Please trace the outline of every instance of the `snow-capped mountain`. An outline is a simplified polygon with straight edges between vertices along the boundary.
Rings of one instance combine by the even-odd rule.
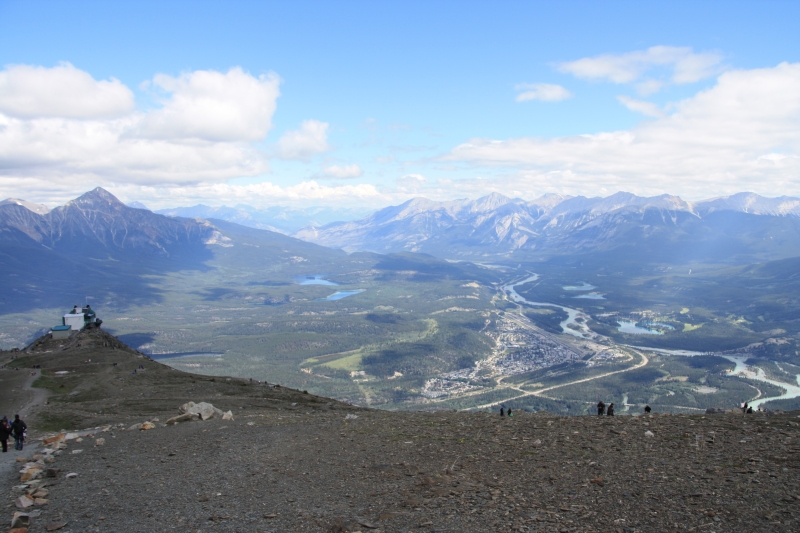
[[[402,251],[424,252],[443,257],[460,258],[530,252],[559,253],[634,247],[657,254],[683,254],[686,250],[717,251],[726,258],[754,249],[763,250],[764,246],[756,241],[770,239],[771,248],[782,248],[781,254],[800,252],[800,199],[784,197],[772,199],[749,193],[694,203],[669,195],[642,197],[630,193],[620,192],[605,198],[571,197],[548,195],[529,202],[495,193],[474,201],[462,200],[439,202],[418,198],[380,210],[361,220],[333,223],[318,227],[308,227],[296,233],[296,237],[325,246],[342,248],[349,251],[366,250],[384,253]]]

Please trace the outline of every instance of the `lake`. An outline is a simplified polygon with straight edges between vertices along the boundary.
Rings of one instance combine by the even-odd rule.
[[[347,297],[364,292],[365,292],[365,289],[356,289],[358,290],[342,291],[338,291],[328,296],[328,297],[316,300],[317,301],[333,301],[340,300]]]
[[[576,296],[572,298],[579,299],[586,299],[605,300],[604,295],[597,293],[591,293],[583,294]]]
[[[300,285],[319,285],[334,286],[338,286],[339,284],[326,279],[321,275],[315,275],[313,276],[302,276],[294,278],[296,283]]]

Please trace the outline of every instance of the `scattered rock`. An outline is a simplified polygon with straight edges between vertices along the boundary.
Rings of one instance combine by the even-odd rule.
[[[78,477],[78,474],[73,472],[74,473],[69,473],[65,475],[66,479],[70,479]]]
[[[644,433],[645,438],[646,437],[651,438],[655,437],[654,433],[652,431],[648,430]]]
[[[82,453],[83,450],[81,449],[76,449],[71,451],[72,454],[78,454]]]
[[[233,411],[228,410],[230,411],[225,412],[222,417],[222,420],[234,420],[234,418],[232,412]]]
[[[61,529],[67,525],[67,522],[52,522],[45,525],[45,527],[46,531],[56,531],[60,529]]]
[[[99,438],[95,440],[95,446],[101,446],[105,445],[105,438]]]
[[[155,429],[156,425],[151,422],[144,422],[139,429],[142,431],[150,430]]]
[[[15,506],[21,509],[25,509],[34,505],[34,501],[26,495],[22,495],[15,500]]]
[[[198,414],[190,413],[186,413],[169,419],[167,420],[166,424],[170,425],[174,425],[178,423],[196,420],[200,420],[200,416]]]
[[[224,415],[223,411],[206,402],[201,402],[196,404],[193,402],[188,402],[180,407],[179,410],[182,414],[195,414],[199,415],[201,420],[207,420],[214,417],[222,418]]]
[[[30,526],[31,522],[31,516],[27,513],[15,512],[13,516],[11,524],[11,528],[26,528]]]

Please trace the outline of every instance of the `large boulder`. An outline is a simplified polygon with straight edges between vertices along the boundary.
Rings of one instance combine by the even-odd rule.
[[[205,402],[196,403],[192,402],[188,402],[180,407],[179,411],[183,414],[196,414],[200,416],[201,420],[207,420],[215,417],[222,418],[224,414],[222,410],[215,407],[212,404]]]

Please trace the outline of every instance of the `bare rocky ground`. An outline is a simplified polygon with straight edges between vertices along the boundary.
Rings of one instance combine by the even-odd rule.
[[[298,392],[246,382],[182,374],[145,360],[146,371],[133,376],[127,367],[123,386],[106,390],[107,398],[59,402],[70,393],[56,395],[28,422],[62,420],[115,424],[67,441],[51,462],[32,488],[21,489],[17,472],[7,476],[7,518],[13,514],[15,497],[44,487],[48,492],[28,532],[61,526],[57,531],[229,531],[233,532],[588,531],[632,532],[669,531],[799,531],[799,413],[690,415],[639,417],[569,417],[521,413],[511,419],[488,413],[398,413],[359,409]],[[188,400],[207,401],[234,414],[234,420],[213,419],[162,426]],[[95,373],[89,363],[74,363],[84,378],[71,382],[78,391],[100,386],[109,374],[110,360]],[[108,351],[125,364],[140,361],[134,351],[93,346],[96,353]],[[74,355],[86,358],[87,344],[111,342],[96,332],[93,342],[85,339]],[[126,429],[156,417],[153,430]],[[50,358],[42,364],[45,377],[59,368]]]

